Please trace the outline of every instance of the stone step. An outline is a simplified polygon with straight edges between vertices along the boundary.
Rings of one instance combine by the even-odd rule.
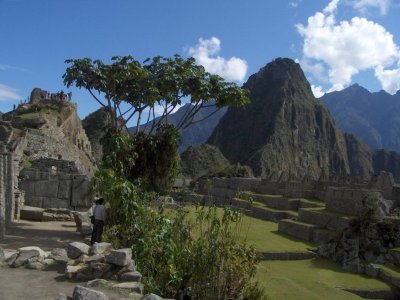
[[[230,200],[230,204],[233,206],[245,209],[244,214],[260,219],[264,220],[268,220],[272,221],[277,222],[282,219],[297,218],[297,213],[293,211],[281,210],[270,208],[256,203],[252,203],[246,200],[244,200],[237,198],[233,198],[235,199]]]
[[[348,288],[344,287],[339,287],[338,289],[349,292],[358,296],[365,299],[398,299],[394,291],[390,289],[379,289],[375,290],[371,289]]]
[[[316,226],[308,223],[300,222],[295,220],[289,219],[283,219],[279,221],[278,226],[278,231],[292,236],[300,239],[312,242],[314,241],[314,230]]]
[[[327,241],[336,235],[337,231],[322,228],[317,225],[297,220],[289,219],[281,219],[278,224],[278,231],[306,241],[314,242],[320,244]]]
[[[373,264],[373,266],[380,270],[376,276],[385,282],[397,288],[398,289],[400,289],[400,268],[392,265],[391,266],[387,265],[377,264]]]
[[[301,198],[288,198],[281,195],[271,195],[259,194],[251,192],[245,191],[245,192],[238,193],[242,196],[240,197],[248,200],[252,200],[254,202],[259,202],[264,204],[271,208],[283,210],[291,210],[296,211],[300,208],[315,207],[324,207],[324,202],[317,200],[313,200]]]
[[[259,252],[258,255],[261,260],[303,260],[312,258],[316,257],[316,253],[312,251],[287,251],[285,252]]]
[[[342,230],[347,227],[350,220],[350,216],[346,216],[330,212],[323,208],[300,208],[298,212],[299,218],[298,220],[304,222],[313,224],[318,226],[324,228],[332,230]]]
[[[393,258],[393,262],[396,266],[400,267],[400,248],[389,249],[389,253]]]
[[[296,211],[300,209],[301,208],[321,208],[325,207],[325,205],[322,201],[316,200],[307,199],[303,198],[290,198],[289,200],[288,198],[289,205],[289,209],[296,210]]]
[[[289,209],[289,205],[288,198],[284,197],[281,195],[271,195],[259,194],[251,192],[246,191],[246,192],[240,192],[241,198],[253,201],[253,202],[257,202],[262,203],[266,205],[271,208],[283,210],[287,210]]]

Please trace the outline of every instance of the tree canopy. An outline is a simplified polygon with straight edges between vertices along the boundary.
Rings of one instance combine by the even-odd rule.
[[[241,89],[237,84],[225,81],[222,77],[206,72],[204,67],[195,64],[195,58],[185,59],[178,55],[171,58],[157,56],[151,59],[146,59],[142,64],[131,56],[113,56],[109,65],[99,60],[93,60],[89,58],[65,60],[68,66],[63,77],[64,83],[68,88],[72,85],[88,90],[95,100],[104,107],[108,108],[113,120],[112,129],[118,131],[125,127],[130,120],[136,121],[136,131],[140,131],[140,124],[145,120],[152,125],[145,129],[151,133],[162,123],[167,123],[168,116],[183,104],[187,102],[191,103],[176,126],[178,130],[200,120],[194,121],[194,117],[201,108],[213,105],[218,109],[224,106],[241,106],[249,103],[247,90]],[[158,110],[162,111],[160,118],[156,119]]]

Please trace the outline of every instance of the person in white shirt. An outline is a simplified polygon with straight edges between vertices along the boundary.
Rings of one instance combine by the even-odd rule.
[[[104,198],[100,198],[96,201],[96,205],[93,209],[93,214],[94,218],[93,229],[91,239],[91,244],[92,246],[95,242],[100,243],[102,239],[102,235],[105,222],[106,218],[106,209],[104,205]]]

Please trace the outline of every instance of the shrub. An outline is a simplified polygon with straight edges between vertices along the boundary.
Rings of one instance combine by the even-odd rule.
[[[117,176],[113,170],[104,170],[99,172],[91,184],[91,191],[101,193],[109,203],[108,224],[105,235],[107,240],[113,243],[114,247],[131,247],[134,258],[140,271],[144,276],[143,280],[147,290],[160,294],[166,297],[189,297],[193,299],[237,299],[243,296],[246,299],[256,299],[253,295],[263,295],[262,291],[257,284],[251,283],[256,271],[257,257],[254,248],[248,247],[237,239],[240,228],[241,213],[228,207],[223,209],[222,217],[218,215],[217,207],[197,207],[196,212],[197,216],[194,221],[188,222],[187,213],[184,209],[179,209],[174,212],[154,209],[150,205],[151,200],[155,199],[155,194],[144,192],[130,182]]]

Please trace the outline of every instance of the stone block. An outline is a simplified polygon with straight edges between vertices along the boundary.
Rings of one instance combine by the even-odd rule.
[[[80,270],[86,267],[85,265],[79,265],[73,266],[71,265],[67,265],[66,270],[65,272],[68,279],[70,279],[75,278],[75,277]]]
[[[27,206],[23,206],[20,210],[20,218],[25,220],[42,221],[42,217],[43,215],[44,209],[36,207]]]
[[[123,281],[127,281],[140,282],[142,277],[142,274],[137,271],[135,271],[131,272],[123,273],[120,277],[121,280]]]
[[[63,293],[59,293],[55,298],[54,300],[72,300],[72,297],[70,297]]]
[[[25,205],[31,206],[34,207],[38,207],[42,208],[43,206],[43,197],[33,196],[25,195]]]
[[[34,255],[32,256],[38,256],[44,259],[44,258],[48,257],[47,256],[46,252],[41,249],[40,247],[34,246],[28,246],[26,247],[22,247],[18,249],[19,253],[22,254],[26,252],[29,253],[33,253]]]
[[[13,267],[19,267],[26,264],[33,258],[38,258],[33,260],[30,262],[43,261],[45,254],[43,250],[42,250],[38,247],[25,247],[19,249],[17,258],[15,260],[11,265]]]
[[[77,285],[74,290],[73,295],[73,300],[107,300],[109,299],[104,293],[78,285]]]
[[[94,243],[90,248],[89,254],[101,254],[110,253],[113,249],[112,250],[112,246],[110,243],[103,242],[99,243]]]
[[[294,221],[285,219],[284,220],[280,220],[278,224],[278,228],[279,232],[282,232],[303,240],[309,241],[313,241],[313,231],[314,227],[309,225]]]
[[[132,292],[141,293],[143,292],[143,284],[136,282],[124,282],[122,283],[116,284],[111,287],[115,288],[124,289],[128,290]]]
[[[72,242],[74,243],[70,243],[67,248],[67,254],[68,258],[75,259],[79,257],[80,255],[85,254],[89,254],[89,248],[90,248],[87,244],[80,242]]]
[[[37,270],[41,270],[45,268],[45,266],[42,262],[38,261],[34,261],[28,260],[26,264],[24,265],[26,269]]]
[[[94,254],[96,255],[89,256],[85,261],[85,263],[101,263],[105,261],[105,259],[104,255],[100,254]]]
[[[159,296],[155,294],[151,293],[149,294],[147,294],[140,298],[140,300],[162,300],[164,299]]]
[[[35,185],[35,195],[38,196],[53,198],[57,198],[58,192],[58,181],[48,180],[47,181],[41,180],[42,181],[37,181]]]
[[[54,248],[53,250],[52,248],[50,255],[48,256],[49,258],[54,260],[57,262],[68,262],[68,260],[67,251],[63,248]]]
[[[22,171],[21,169],[20,176],[22,178],[24,178],[23,181],[29,181],[33,182],[34,181],[41,180],[42,178],[42,172],[38,170],[34,169],[23,169]]]
[[[300,221],[309,223],[314,224],[321,227],[326,228],[333,230],[342,230],[347,227],[350,219],[343,216],[333,214],[320,209],[313,209],[301,208],[298,212],[298,216]]]
[[[89,181],[87,177],[87,176],[74,175],[74,178],[72,182],[72,200],[71,204],[72,206],[83,207],[89,207],[91,204],[91,202],[87,195]]]
[[[6,265],[12,266],[16,260],[18,256],[18,252],[15,252],[13,253],[5,259],[5,262],[8,264]]]
[[[43,202],[42,207],[45,208],[70,208],[68,200],[56,198],[57,197],[43,197]]]
[[[132,252],[130,248],[126,248],[122,249],[110,251],[112,252],[106,256],[106,262],[112,264],[119,266],[127,266],[131,261]]]
[[[69,200],[71,197],[72,181],[70,180],[60,180],[59,182],[58,193],[57,197],[61,199]]]
[[[26,197],[35,196],[35,181],[26,180],[19,182],[20,188],[20,189],[24,191]]]
[[[107,280],[103,279],[93,279],[95,280],[88,281],[86,285],[88,287],[103,287],[107,286],[108,282]]]

